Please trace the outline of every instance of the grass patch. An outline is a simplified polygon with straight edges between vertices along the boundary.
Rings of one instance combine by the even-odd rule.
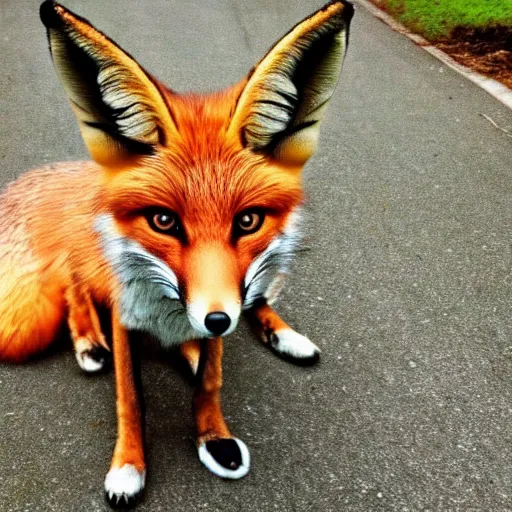
[[[381,6],[402,23],[414,31],[421,34],[430,40],[437,41],[451,36],[455,28],[482,29],[499,26],[512,28],[512,0],[374,0],[376,4]]]

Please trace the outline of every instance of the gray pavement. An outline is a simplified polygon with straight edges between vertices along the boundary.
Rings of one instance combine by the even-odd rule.
[[[224,408],[233,431],[250,445],[253,471],[242,481],[225,482],[209,474],[198,461],[192,440],[191,385],[153,350],[147,353],[144,369],[148,414],[149,476],[142,511],[417,511],[512,511],[512,325],[511,321],[512,141],[480,115],[486,114],[502,127],[512,129],[512,112],[361,9],[355,15],[349,52],[342,79],[324,123],[320,151],[304,172],[309,199],[308,250],[302,254],[278,308],[292,325],[318,343],[324,352],[320,365],[312,369],[297,368],[273,357],[244,326],[226,342]],[[81,375],[68,346],[44,359],[24,366],[0,366],[0,511],[104,511],[102,487],[116,432],[112,374],[91,378]],[[240,78],[278,36],[322,3],[311,0],[288,2],[265,0],[145,0],[67,0],[66,5],[89,18],[173,88],[207,90],[224,86]],[[50,63],[43,28],[38,19],[38,0],[2,0],[0,7],[0,131],[1,185],[28,168],[52,161],[87,157],[78,129]]]

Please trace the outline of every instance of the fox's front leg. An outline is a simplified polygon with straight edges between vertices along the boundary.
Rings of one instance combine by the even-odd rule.
[[[120,323],[115,308],[112,315],[113,325],[113,357],[116,385],[116,403],[118,426],[117,438],[110,469],[106,476],[105,483],[106,498],[113,507],[121,507],[133,505],[142,492],[145,482],[146,468],[144,451],[143,424],[144,419],[140,401],[142,399],[137,388],[137,378],[140,362],[138,358],[133,357],[127,332]]]
[[[246,313],[250,322],[254,327],[261,340],[282,358],[300,365],[311,365],[318,361],[320,354],[320,349],[306,337],[296,332],[285,322],[280,317],[265,300],[261,300],[252,308]]]
[[[105,367],[109,358],[109,348],[102,330],[97,312],[89,291],[87,287],[77,282],[72,282],[66,291],[66,298],[68,306],[68,323],[72,340],[74,346],[75,356],[79,365],[84,371],[92,373],[100,371]]]
[[[194,406],[197,430],[197,443],[200,459],[209,470],[218,476],[231,479],[237,479],[246,475],[249,470],[250,458],[247,446],[240,440],[232,436],[224,420],[220,403],[220,391],[222,384],[222,363],[223,343],[221,338],[201,340],[201,351],[199,365],[197,373],[198,385],[194,399]]]

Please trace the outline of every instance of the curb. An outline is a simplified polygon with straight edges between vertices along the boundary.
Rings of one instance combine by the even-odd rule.
[[[417,34],[413,33],[389,15],[380,9],[368,0],[354,0],[356,4],[360,5],[389,26],[395,31],[405,36],[442,62],[447,66],[474,83],[512,110],[512,90],[496,80],[489,78],[466,67],[457,62],[445,53]]]

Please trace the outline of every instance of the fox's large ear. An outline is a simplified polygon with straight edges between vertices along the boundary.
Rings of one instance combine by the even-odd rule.
[[[330,3],[297,25],[271,49],[249,75],[247,82],[238,100],[228,132],[241,138],[242,144],[256,152],[261,152],[290,165],[302,165],[315,151],[323,112],[336,86],[347,46],[349,25],[353,14],[353,5],[343,0]]]
[[[82,135],[93,158],[102,165],[118,165],[131,156],[152,153],[158,144],[165,144],[166,140],[176,134],[176,129],[166,104],[156,84],[135,60],[85,20],[51,0],[47,0],[40,6],[41,19],[47,28],[51,54],[59,77],[71,101],[73,109],[78,119]]]

